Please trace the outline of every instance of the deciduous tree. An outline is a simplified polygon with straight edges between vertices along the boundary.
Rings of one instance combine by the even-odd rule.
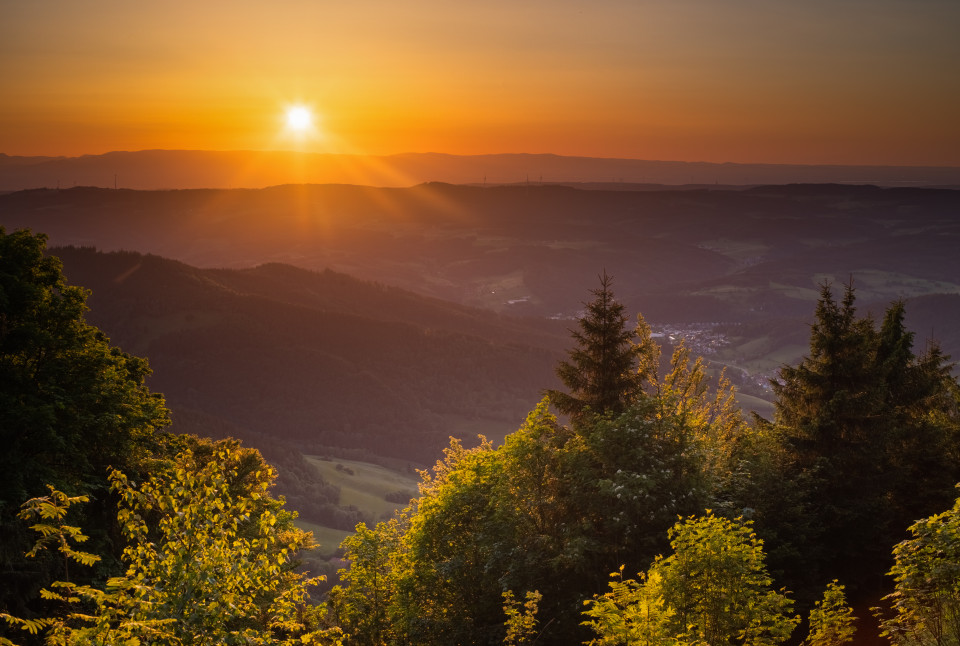
[[[594,644],[745,644],[753,646],[780,644],[788,638],[800,619],[790,615],[793,603],[783,594],[771,588],[772,581],[765,568],[762,544],[747,524],[709,515],[698,518],[691,517],[677,523],[670,531],[673,554],[657,560],[640,582],[614,580],[610,585],[611,591],[590,601],[585,613],[590,619],[587,623],[597,634]]]
[[[68,608],[45,621],[48,644],[114,643],[179,645],[186,644],[281,644],[338,643],[339,631],[320,628],[320,611],[310,606],[308,588],[314,581],[292,571],[295,552],[311,545],[310,535],[292,526],[293,516],[267,491],[276,474],[268,467],[248,473],[242,466],[250,463],[250,451],[239,450],[232,442],[221,443],[209,457],[199,457],[189,449],[178,455],[171,465],[138,484],[116,469],[109,478],[120,499],[118,519],[128,544],[123,553],[124,573],[108,580],[104,589],[59,582],[43,596]],[[61,528],[40,533],[76,538],[76,532]],[[24,505],[26,510],[50,506],[34,500]],[[86,612],[80,601],[93,605],[93,612]]]
[[[403,622],[398,620],[397,588],[398,574],[402,569],[403,550],[400,541],[402,537],[399,519],[379,523],[373,528],[368,528],[363,522],[357,525],[355,534],[345,539],[340,546],[350,567],[340,570],[341,584],[334,587],[329,594],[331,609],[336,622],[345,632],[347,644],[377,646],[402,640]]]
[[[945,646],[960,643],[960,497],[949,510],[917,521],[908,528],[912,537],[894,547],[895,564],[889,573],[895,580],[895,591],[886,598],[892,610],[892,614],[875,609],[882,621],[883,634],[897,646]]]
[[[8,234],[0,227],[0,384],[0,535],[0,606],[17,607],[22,599],[34,596],[38,588],[59,574],[23,564],[22,555],[30,546],[30,536],[16,519],[20,502],[44,492],[48,483],[71,495],[96,494],[86,509],[93,545],[107,545],[106,528],[112,515],[109,509],[107,471],[109,465],[139,477],[142,462],[157,448],[160,440],[156,432],[170,422],[162,397],[149,392],[144,381],[149,372],[147,362],[112,347],[102,332],[84,321],[86,290],[67,284],[58,259],[44,254],[46,237],[22,229]]]

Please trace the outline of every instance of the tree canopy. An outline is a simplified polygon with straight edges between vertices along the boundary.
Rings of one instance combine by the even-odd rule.
[[[782,585],[797,586],[799,605],[811,611],[804,646],[836,646],[850,640],[854,625],[845,590],[877,594],[888,565],[896,586],[881,622],[886,635],[897,644],[939,645],[956,642],[958,594],[957,506],[913,524],[913,515],[934,513],[952,500],[960,471],[960,390],[937,346],[915,355],[902,303],[891,304],[880,322],[857,316],[852,284],[836,302],[829,285],[822,285],[808,355],[796,366],[784,366],[774,386],[775,419],[746,421],[724,376],[711,385],[706,362],[679,342],[664,369],[650,326],[640,316],[632,332],[606,272],[573,337],[575,348],[557,370],[569,392],[549,391],[500,447],[483,439],[471,449],[455,438],[432,470],[422,471],[419,495],[396,517],[370,528],[361,523],[341,545],[348,564],[324,606],[309,603],[310,577],[295,571],[296,553],[313,543],[269,490],[276,474],[259,453],[230,439],[218,442],[158,432],[168,421],[162,398],[148,392],[146,362],[123,353],[83,319],[85,291],[66,284],[57,261],[44,255],[44,236],[0,231],[0,440],[7,442],[0,474],[0,591],[1,645],[11,631],[44,632],[49,643],[404,644],[611,644],[772,646],[787,641],[799,621]],[[24,600],[42,586],[40,603],[28,607]],[[641,572],[639,579],[624,579],[623,571]]]
[[[897,646],[943,646],[960,643],[960,496],[949,510],[917,521],[909,528],[911,537],[897,545],[894,550],[895,562],[889,573],[895,580],[895,591],[885,598],[893,611],[874,609],[881,619],[884,636]]]
[[[514,599],[536,593],[538,644],[566,643],[587,633],[578,623],[583,600],[604,588],[607,572],[621,564],[643,569],[667,544],[667,532],[678,515],[700,514],[709,503],[728,461],[717,449],[728,437],[745,431],[744,419],[732,408],[729,384],[722,380],[714,394],[708,391],[704,362],[693,360],[683,345],[673,354],[670,371],[661,378],[657,372],[659,351],[642,317],[633,333],[627,329],[621,306],[614,303],[608,276],[603,276],[594,313],[607,329],[590,338],[611,340],[616,361],[594,360],[612,355],[593,348],[581,357],[585,371],[598,369],[609,374],[574,383],[607,384],[606,389],[584,386],[573,389],[583,406],[572,410],[569,427],[550,411],[553,395],[545,397],[499,448],[485,442],[469,450],[455,440],[431,472],[423,473],[420,495],[396,522],[369,528],[359,525],[357,535],[344,543],[351,566],[333,595],[333,606],[353,642],[368,644],[373,634],[387,642],[410,640],[423,644],[495,644],[505,639],[504,593]],[[587,335],[574,333],[574,341],[583,343]],[[519,611],[508,603],[516,620]]]
[[[29,545],[29,537],[15,518],[21,502],[44,492],[48,484],[71,495],[98,494],[84,512],[99,519],[97,527],[106,526],[107,468],[111,466],[139,476],[142,464],[163,441],[155,433],[170,422],[162,396],[151,393],[144,383],[149,371],[146,361],[112,347],[104,334],[84,321],[86,290],[66,284],[59,259],[44,254],[46,237],[22,230],[7,234],[0,226],[0,384],[0,503],[0,601],[16,605],[33,594],[44,575],[38,576],[34,567],[25,567],[21,557]],[[106,540],[102,531],[93,532],[94,543]]]
[[[799,623],[800,617],[792,614],[794,602],[783,591],[773,589],[773,580],[766,568],[763,544],[753,531],[751,522],[717,517],[708,511],[705,515],[680,520],[669,531],[673,553],[666,557],[659,557],[639,580],[623,578],[623,568],[611,575],[610,591],[587,601],[584,624],[595,633],[590,645],[648,644],[652,646],[721,645],[773,646],[787,642]],[[852,610],[846,602],[843,586],[832,581],[810,614],[809,631],[804,646],[840,646],[850,641],[854,633]]]
[[[267,492],[276,474],[252,450],[240,448],[236,442],[202,443],[198,452],[187,449],[140,484],[116,469],[110,474],[111,488],[119,495],[118,521],[127,544],[122,557],[124,572],[107,580],[104,589],[60,580],[42,594],[47,599],[71,610],[40,621],[49,643],[74,644],[97,643],[150,644],[301,644],[338,643],[339,631],[320,628],[322,609],[309,606],[309,586],[316,582],[293,571],[293,559],[298,550],[311,546],[311,535],[292,526],[294,516]],[[69,503],[86,502],[82,497],[68,498],[54,489],[51,496],[26,502],[23,514],[60,520]],[[32,553],[38,553],[50,537],[76,540],[83,537],[75,526],[34,525],[42,535]],[[97,557],[70,548],[66,556],[90,565]],[[9,623],[29,629],[39,624],[3,616]]]
[[[830,284],[823,284],[811,331],[809,355],[796,366],[784,366],[773,383],[776,411],[774,423],[785,450],[784,476],[800,491],[799,504],[789,511],[780,506],[766,518],[769,524],[792,523],[792,529],[779,537],[793,544],[801,556],[796,562],[803,574],[792,584],[822,586],[822,582],[838,576],[855,588],[878,588],[889,561],[889,548],[903,538],[905,529],[918,515],[932,513],[950,502],[953,484],[960,480],[960,418],[957,413],[956,383],[946,359],[933,344],[919,356],[913,353],[913,335],[904,326],[904,305],[896,301],[886,311],[879,328],[871,317],[856,316],[854,287],[848,284],[840,301],[834,299]],[[805,524],[797,516],[815,520]]]

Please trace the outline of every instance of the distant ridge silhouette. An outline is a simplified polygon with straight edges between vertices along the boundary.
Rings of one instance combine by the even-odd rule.
[[[386,156],[369,156],[287,152],[172,150],[127,151],[75,157],[22,157],[0,154],[0,190],[8,191],[35,188],[67,188],[75,186],[139,189],[230,188],[258,188],[282,184],[323,183],[400,187],[435,181],[459,184],[566,183],[616,185],[626,190],[652,184],[676,185],[745,186],[765,184],[814,183],[871,184],[881,186],[929,186],[960,187],[960,167],[801,165],[715,163],[562,156],[551,154],[452,155],[437,153],[411,153]]]

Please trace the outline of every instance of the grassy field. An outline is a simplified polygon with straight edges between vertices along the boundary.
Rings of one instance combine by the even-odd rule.
[[[306,456],[309,463],[315,467],[325,480],[339,487],[341,491],[340,505],[353,506],[371,517],[376,521],[388,517],[406,505],[406,501],[416,495],[419,479],[415,474],[400,472],[369,463],[340,459],[326,459],[315,456]],[[298,520],[296,524],[302,529],[313,532],[315,541],[321,546],[314,552],[325,560],[332,556],[342,540],[353,533],[320,525]],[[405,491],[404,503],[387,502],[385,495]]]
[[[403,473],[369,463],[338,459],[325,460],[315,456],[307,456],[307,460],[317,469],[324,479],[340,488],[341,494],[340,505],[345,506],[353,506],[377,519],[388,517],[406,505],[407,500],[416,495],[419,478],[414,473]],[[408,494],[403,503],[390,502],[385,499],[385,495],[401,491]]]
[[[754,396],[738,392],[736,397],[739,404],[745,413],[753,411],[769,420],[773,418],[774,411],[774,407],[773,403]]]
[[[815,303],[819,297],[819,290],[812,288],[808,288],[771,281],[768,287],[773,291],[778,292],[787,297],[808,301]]]

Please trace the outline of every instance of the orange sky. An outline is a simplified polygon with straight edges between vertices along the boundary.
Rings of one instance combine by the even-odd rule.
[[[277,1],[220,0],[155,2],[48,0],[1,0],[0,5],[0,152],[21,155],[73,155],[154,148],[237,150],[288,149],[379,154],[407,152],[489,153],[523,152],[696,161],[933,165],[960,165],[960,3],[955,0],[623,0],[493,0],[465,3],[443,0],[329,2],[325,0]],[[319,130],[303,141],[284,131],[283,109],[297,102],[313,106]]]

